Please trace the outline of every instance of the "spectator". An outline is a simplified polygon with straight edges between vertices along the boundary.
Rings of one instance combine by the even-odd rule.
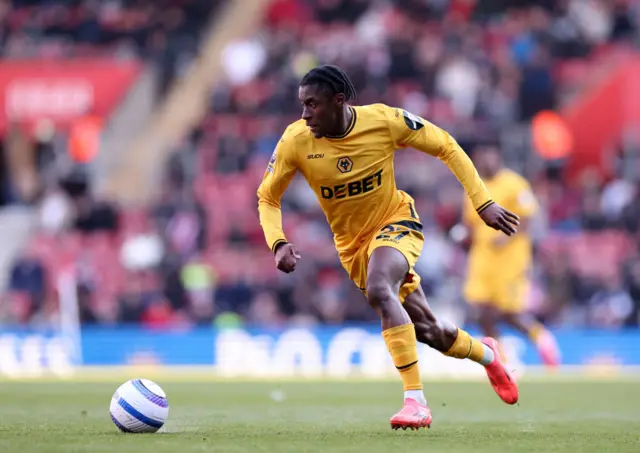
[[[30,245],[14,264],[11,270],[9,280],[9,290],[13,292],[27,294],[32,304],[31,311],[35,312],[44,304],[47,291],[46,285],[47,279],[46,271],[33,245]]]
[[[62,186],[71,199],[73,208],[75,212],[74,228],[85,233],[90,233],[102,231],[113,232],[117,231],[117,215],[115,209],[111,204],[94,200],[90,193],[89,182],[86,175],[79,173],[73,173],[62,181]]]

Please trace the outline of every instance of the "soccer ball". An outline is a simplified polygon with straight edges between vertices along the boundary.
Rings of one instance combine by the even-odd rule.
[[[113,395],[110,405],[111,419],[120,431],[128,433],[152,433],[158,431],[164,424],[168,416],[169,407],[165,392],[154,382],[144,379],[135,379],[122,384]]]

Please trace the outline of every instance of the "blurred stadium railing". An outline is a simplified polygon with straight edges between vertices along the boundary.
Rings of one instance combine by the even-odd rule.
[[[555,328],[566,365],[613,369],[640,365],[640,202],[639,191],[640,121],[638,1],[462,1],[276,0],[264,3],[235,1],[180,1],[71,4],[52,0],[45,7],[29,1],[15,1],[0,17],[6,26],[0,75],[3,146],[1,230],[8,246],[0,254],[5,284],[0,312],[0,375],[69,374],[78,368],[133,365],[198,367],[199,371],[257,375],[314,374],[380,376],[392,372],[374,315],[339,265],[330,234],[314,196],[302,180],[294,180],[283,202],[287,235],[306,253],[299,270],[289,277],[277,274],[257,219],[255,192],[267,162],[285,126],[299,115],[295,94],[300,76],[321,61],[342,65],[354,79],[362,103],[383,102],[405,108],[449,130],[467,148],[486,140],[501,142],[507,164],[528,176],[544,209],[536,230],[536,265],[530,310]],[[399,153],[395,162],[400,187],[412,194],[425,225],[426,245],[418,265],[427,295],[437,311],[461,323],[468,314],[460,293],[466,252],[450,239],[450,230],[458,223],[463,194],[445,166],[419,153]],[[425,351],[425,375],[474,376],[478,368]],[[522,371],[539,365],[534,351],[516,334],[507,337],[512,362]],[[248,34],[238,24],[256,14],[262,25]],[[148,196],[155,175],[158,189]]]

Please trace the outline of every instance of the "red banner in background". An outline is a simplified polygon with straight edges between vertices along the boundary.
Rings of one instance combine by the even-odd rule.
[[[619,145],[624,131],[629,130],[639,131],[640,122],[640,59],[635,56],[615,67],[608,76],[584,93],[562,113],[574,141],[574,148],[569,168],[569,178],[576,183],[585,169],[596,169],[603,177],[610,177],[611,168],[607,165],[612,156],[605,154]]]
[[[141,72],[142,66],[139,62],[131,61],[122,62],[109,59],[82,59],[78,60],[46,60],[0,61],[0,134],[5,132],[9,124],[14,123],[30,125],[42,119],[52,120],[59,128],[66,129],[74,119],[89,113],[104,118],[108,117],[122,99]]]

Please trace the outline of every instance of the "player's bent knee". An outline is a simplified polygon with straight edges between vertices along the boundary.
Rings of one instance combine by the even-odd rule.
[[[369,304],[374,308],[378,310],[385,311],[388,305],[395,302],[392,289],[390,285],[384,282],[372,280],[372,282],[367,284],[367,296]]]
[[[394,296],[393,287],[387,283],[373,281],[376,283],[368,284],[367,287],[367,298],[371,307],[383,318],[389,318],[393,313],[397,313],[400,302],[397,297]]]

